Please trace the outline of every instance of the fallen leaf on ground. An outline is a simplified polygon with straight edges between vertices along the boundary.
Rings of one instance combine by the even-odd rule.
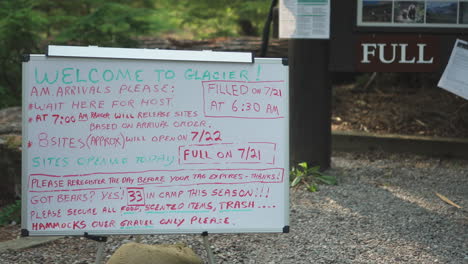
[[[462,207],[451,201],[451,200],[444,196],[436,192],[435,194],[442,200],[447,203],[459,209],[463,208]]]

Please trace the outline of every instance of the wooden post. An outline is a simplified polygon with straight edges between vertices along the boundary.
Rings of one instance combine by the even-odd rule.
[[[289,42],[289,56],[290,90],[291,96],[290,105],[290,127],[291,131],[290,136],[291,161],[294,165],[298,162],[306,162],[311,166],[315,166],[319,165],[322,169],[326,169],[330,167],[331,157],[331,80],[330,73],[328,69],[329,59],[329,40],[303,39],[291,39]]]

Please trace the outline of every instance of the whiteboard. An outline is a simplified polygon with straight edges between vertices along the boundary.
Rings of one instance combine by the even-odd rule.
[[[204,62],[95,58],[53,57],[42,55],[31,55],[23,64],[23,174],[22,222],[23,235],[66,235],[101,234],[201,233],[282,232],[288,230],[289,216],[288,182],[289,176],[288,66],[279,59],[255,59],[255,63]]]

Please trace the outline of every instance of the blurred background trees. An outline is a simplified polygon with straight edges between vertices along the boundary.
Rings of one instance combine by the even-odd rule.
[[[138,47],[138,37],[148,36],[155,37],[162,37],[169,36],[173,38],[198,39],[246,35],[253,36],[259,35],[269,10],[270,0],[190,0],[84,0],[74,1],[52,0],[0,0],[0,108],[21,104],[21,59],[23,54],[46,53],[45,47],[50,44],[61,45],[86,45],[130,47]]]

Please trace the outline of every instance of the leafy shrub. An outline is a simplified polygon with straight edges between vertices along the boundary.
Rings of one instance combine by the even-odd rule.
[[[36,51],[40,37],[39,33],[42,29],[42,19],[39,14],[33,8],[33,1],[27,0],[18,0],[14,1],[8,0],[2,0],[0,3],[0,69],[3,69],[0,73],[0,107],[6,107],[20,104],[21,98],[21,59],[23,54],[29,54]]]
[[[297,166],[293,167],[290,173],[290,178],[291,182],[290,186],[293,187],[298,186],[299,183],[303,183],[309,191],[314,192],[318,191],[318,184],[320,183],[330,185],[336,185],[337,181],[334,176],[326,175],[320,172],[320,166],[311,167],[310,168],[306,162],[300,162]]]
[[[142,8],[134,8],[124,4],[109,2],[105,2],[100,5],[97,5],[92,11],[85,15],[80,17],[74,17],[71,24],[58,35],[58,42],[66,43],[71,41],[83,45],[113,46],[134,47],[138,44],[136,37],[149,32],[150,25],[147,19],[150,13],[148,9]]]
[[[197,38],[231,36],[242,34],[254,35],[258,34],[268,11],[269,1],[261,0],[242,1],[238,0],[199,0],[195,1],[183,0],[86,0],[74,1],[52,0],[0,0],[0,69],[4,69],[0,73],[0,108],[21,104],[21,58],[23,54],[44,53],[45,46],[49,44],[68,45],[85,45],[137,48],[140,37],[153,36],[160,36],[164,34],[178,34]]]
[[[21,221],[21,200],[17,200],[12,204],[8,205],[1,209],[0,210],[0,226],[2,226],[10,224],[14,222],[18,225]]]
[[[146,8],[152,3],[145,0],[140,1],[87,0],[81,1],[79,5],[73,1],[51,0],[0,0],[0,70],[0,108],[11,106],[20,105],[21,101],[21,78],[22,54],[44,53],[44,49],[47,44],[61,44],[136,47],[136,37],[148,33],[151,28],[161,25],[161,21],[151,16],[150,8]],[[136,7],[132,6],[140,4]]]

